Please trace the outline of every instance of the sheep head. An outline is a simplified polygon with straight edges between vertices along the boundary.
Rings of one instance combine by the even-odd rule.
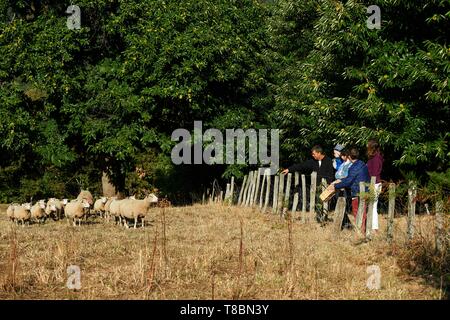
[[[157,203],[158,201],[158,199],[155,194],[151,193],[150,194],[146,196],[146,199],[151,203]]]
[[[89,208],[90,206],[89,202],[85,199],[81,199],[83,200],[81,202],[84,208]]]
[[[26,203],[22,204],[22,207],[26,209],[26,210],[30,210],[31,208],[31,203]]]

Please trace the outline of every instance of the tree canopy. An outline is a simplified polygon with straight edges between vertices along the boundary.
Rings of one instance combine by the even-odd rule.
[[[100,192],[101,172],[107,172],[118,189],[132,194],[144,188],[156,188],[170,196],[187,195],[212,178],[241,172],[246,166],[174,166],[170,160],[171,132],[178,128],[192,129],[194,120],[202,120],[205,127],[224,128],[281,128],[281,158],[284,165],[306,158],[312,145],[320,142],[330,151],[334,143],[354,143],[363,148],[370,136],[380,140],[386,159],[386,178],[398,179],[402,172],[446,172],[450,156],[448,123],[450,93],[449,0],[392,1],[280,0],[271,2],[251,0],[141,0],[79,0],[75,4],[81,8],[81,29],[68,30],[66,9],[73,2],[46,0],[0,1],[0,155],[0,201],[75,194],[81,186]],[[366,27],[368,5],[378,5],[381,9],[381,30]]]

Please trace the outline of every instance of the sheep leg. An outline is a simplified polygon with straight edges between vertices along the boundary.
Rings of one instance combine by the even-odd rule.
[[[142,217],[141,220],[141,225],[143,229],[145,226],[145,217]]]
[[[138,218],[137,215],[134,219],[134,229],[138,228],[137,227],[137,222]]]

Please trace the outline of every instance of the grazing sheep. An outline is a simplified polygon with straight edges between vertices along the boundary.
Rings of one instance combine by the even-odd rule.
[[[124,219],[124,225],[127,229],[128,227],[127,219],[134,219],[134,227],[136,230],[138,218],[141,217],[141,224],[143,228],[145,225],[145,217],[147,214],[149,208],[152,203],[157,203],[158,199],[154,194],[151,194],[147,196],[142,200],[126,199],[120,204],[120,208],[121,214]]]
[[[16,203],[13,203],[9,205],[6,211],[7,216],[13,223],[14,221],[14,213],[15,207],[21,206],[20,205]]]
[[[94,209],[93,207],[94,214],[99,214],[102,218],[105,211],[105,205],[108,199],[106,198],[108,197],[102,197],[98,199],[97,199],[94,204]]]
[[[31,217],[31,213],[30,211],[31,207],[31,203],[25,203],[20,206],[16,206],[14,209],[14,217],[17,224],[20,220],[22,223],[22,227],[24,227],[26,221],[28,224]]]
[[[68,223],[70,224],[70,220],[72,220],[73,225],[76,226],[76,222],[78,218],[79,226],[81,226],[81,222],[82,218],[86,215],[89,208],[89,204],[87,200],[85,199],[81,199],[79,200],[75,200],[68,203],[65,208],[65,214],[67,218]]]
[[[46,219],[47,214],[46,216],[45,209],[46,207],[45,202],[44,200],[40,200],[40,201],[36,203],[32,206],[30,211],[31,213],[31,218],[32,218],[38,222],[40,224],[41,222],[44,223]]]
[[[65,199],[60,200],[61,204],[61,213],[63,217],[65,214],[65,207],[69,201],[67,198],[63,198]]]
[[[106,221],[109,222],[110,216],[110,205],[112,202],[113,201],[117,199],[117,197],[110,197],[107,201],[104,206],[105,216]]]
[[[45,212],[47,216],[51,216],[53,219],[54,220],[58,220],[62,218],[63,208],[61,201],[55,198],[50,198],[47,203],[47,205],[45,211]]]
[[[114,217],[114,221],[116,224],[118,219],[118,223],[121,224],[122,222],[120,207],[121,202],[128,199],[119,200],[115,199],[110,203],[109,212],[110,216],[113,217]]]
[[[92,195],[89,191],[85,190],[81,190],[80,194],[78,195],[77,200],[86,199],[90,206],[92,206],[94,203],[94,199]]]

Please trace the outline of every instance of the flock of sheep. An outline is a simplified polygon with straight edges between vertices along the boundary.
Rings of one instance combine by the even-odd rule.
[[[20,204],[14,203],[8,206],[6,213],[9,219],[17,224],[21,223],[23,226],[33,221],[39,224],[45,223],[46,219],[60,220],[64,217],[75,226],[81,226],[82,219],[86,220],[89,215],[98,215],[109,222],[112,218],[116,224],[129,228],[128,221],[130,220],[134,221],[134,227],[136,230],[139,218],[141,219],[141,226],[145,227],[145,218],[151,205],[158,202],[158,198],[154,194],[150,194],[140,201],[133,196],[123,199],[119,199],[116,197],[101,197],[94,202],[94,199],[89,191],[82,190],[75,200],[50,198],[46,203],[45,200],[40,200],[33,205],[29,203]]]

